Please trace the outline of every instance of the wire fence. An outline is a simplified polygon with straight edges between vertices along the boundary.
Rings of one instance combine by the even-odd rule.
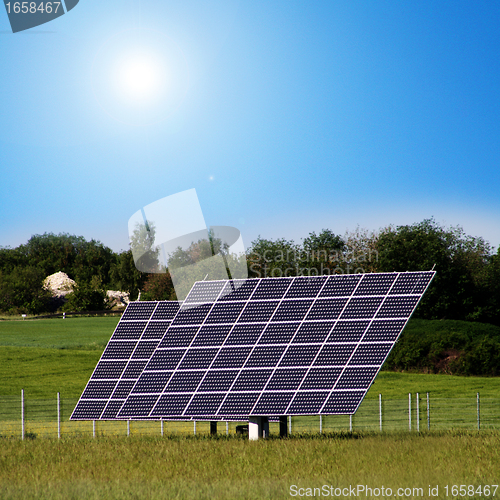
[[[471,430],[500,429],[500,398],[481,398],[479,392],[475,397],[445,398],[434,398],[428,393],[420,394],[416,393],[400,399],[384,399],[382,394],[378,399],[365,399],[354,415],[302,416],[288,417],[288,432],[292,434],[323,433],[343,431],[402,431],[417,432],[458,429]],[[84,436],[136,435],[153,436],[172,434],[210,434],[210,421],[183,422],[167,420],[159,421],[69,421],[78,398],[61,398],[59,393],[52,399],[38,399],[26,397],[23,390],[20,396],[0,396],[0,437],[27,439],[38,437],[49,437],[54,438]],[[218,422],[217,433],[235,434],[238,426],[248,422]],[[280,435],[279,422],[270,422],[269,435]]]

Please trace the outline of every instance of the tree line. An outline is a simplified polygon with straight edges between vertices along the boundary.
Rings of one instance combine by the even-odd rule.
[[[500,325],[500,249],[495,254],[484,238],[468,236],[461,227],[442,227],[433,218],[412,225],[390,226],[371,232],[359,228],[340,236],[325,228],[318,234],[312,232],[298,244],[291,240],[257,238],[245,252],[249,277],[267,277],[375,272],[414,271],[435,269],[437,274],[416,311],[414,316],[426,319],[449,319],[475,321]],[[70,307],[94,309],[99,300],[104,300],[106,288],[129,292],[133,301],[141,289],[141,300],[176,300],[175,290],[169,272],[154,274],[141,272],[136,269],[131,249],[117,253],[96,240],[86,241],[83,237],[66,234],[33,235],[27,243],[15,248],[0,248],[0,310],[3,314],[40,313],[51,310],[54,305],[49,293],[42,288],[43,280],[49,275],[62,270],[79,285],[70,298]],[[176,261],[188,263],[206,247],[206,242],[199,241],[186,250],[177,249]],[[217,242],[211,241],[210,248],[217,249]],[[93,293],[96,301],[89,300]]]

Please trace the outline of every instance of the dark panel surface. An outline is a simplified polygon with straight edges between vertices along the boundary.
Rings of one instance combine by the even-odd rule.
[[[409,272],[357,275],[341,275],[196,282],[182,306],[176,302],[137,302],[129,304],[109,342],[73,414],[72,419],[138,418],[201,419],[247,418],[251,415],[349,414],[355,412],[433,277],[435,272]]]

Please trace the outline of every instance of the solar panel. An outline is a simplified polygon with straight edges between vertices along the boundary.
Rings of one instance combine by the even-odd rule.
[[[75,419],[201,419],[222,420],[260,416],[323,414],[353,414],[358,407],[435,273],[428,272],[385,273],[216,281],[195,283],[183,304],[164,302],[137,302],[129,304],[71,417]]]
[[[172,320],[180,309],[180,303],[173,301],[146,301],[142,302],[132,302],[128,305],[102,355],[72,415],[71,419],[115,419],[119,411],[137,382],[143,389],[146,381],[140,379],[143,371],[168,329]],[[163,374],[156,375],[148,380],[148,385],[157,390],[160,384]]]

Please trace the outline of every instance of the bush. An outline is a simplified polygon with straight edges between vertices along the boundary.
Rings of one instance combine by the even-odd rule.
[[[500,374],[500,328],[492,325],[462,321],[444,320],[429,321],[421,320],[411,320],[394,347],[384,365],[384,369],[399,371],[413,371],[429,373],[442,373],[460,375],[472,375],[495,376]]]
[[[110,308],[107,298],[106,290],[103,287],[99,277],[93,277],[90,284],[78,284],[74,287],[73,292],[66,296],[67,301],[62,308],[63,311],[98,311],[108,309]]]

